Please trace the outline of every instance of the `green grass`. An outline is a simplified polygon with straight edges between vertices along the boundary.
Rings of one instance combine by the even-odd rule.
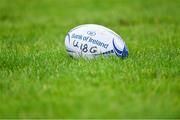
[[[180,18],[179,14],[180,8],[180,0],[38,0],[1,0],[0,3],[0,118],[180,118],[180,33]],[[103,25],[113,30],[122,36],[128,46],[129,52],[129,57],[123,60],[119,58],[113,57],[106,58],[100,57],[94,60],[74,59],[70,58],[65,51],[64,38],[68,30],[78,25],[86,23],[94,23]]]

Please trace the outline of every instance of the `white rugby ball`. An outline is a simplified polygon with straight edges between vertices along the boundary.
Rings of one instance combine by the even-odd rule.
[[[94,24],[84,24],[86,25],[81,25],[74,28],[70,30],[67,34],[65,38],[65,43],[66,49],[69,55],[73,57],[81,57],[92,58],[101,55],[107,56],[110,55],[114,55],[123,58],[128,56],[128,50],[125,44],[125,43],[121,37],[113,31],[103,26]]]

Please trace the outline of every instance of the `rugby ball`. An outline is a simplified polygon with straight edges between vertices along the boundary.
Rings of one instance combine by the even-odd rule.
[[[69,55],[73,57],[78,57],[93,58],[97,56],[103,55],[104,56],[114,55],[119,57],[124,58],[128,56],[128,50],[125,44],[125,43],[121,37],[113,31],[103,26],[94,24],[85,24],[76,27],[70,30],[67,34],[65,38],[65,43],[66,49]]]

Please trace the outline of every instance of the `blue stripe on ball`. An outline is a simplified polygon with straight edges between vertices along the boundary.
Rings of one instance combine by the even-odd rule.
[[[113,45],[115,52],[117,56],[122,56],[122,52],[124,52],[120,50],[115,46],[114,39],[113,37]]]
[[[70,45],[70,34],[68,32],[68,39]]]
[[[123,59],[124,58],[128,56],[128,50],[125,44],[122,55]]]

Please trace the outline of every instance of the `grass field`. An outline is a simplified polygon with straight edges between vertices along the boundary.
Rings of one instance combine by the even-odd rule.
[[[0,118],[180,118],[180,0],[28,0],[0,0]],[[123,60],[119,58],[113,57],[106,58],[100,57],[94,60],[72,59],[67,55],[64,44],[64,38],[67,32],[72,28],[78,25],[87,23],[94,23],[103,25],[113,30],[122,36],[128,46],[129,52],[129,57]]]

